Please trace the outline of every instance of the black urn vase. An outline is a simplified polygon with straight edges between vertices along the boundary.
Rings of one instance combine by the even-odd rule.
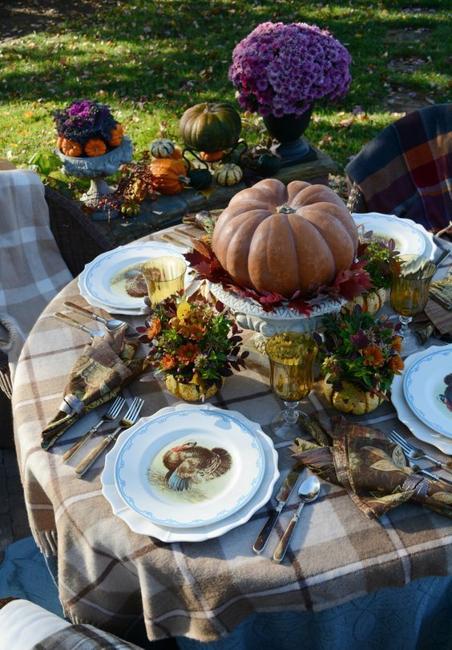
[[[309,124],[313,109],[312,107],[299,116],[292,114],[285,115],[281,117],[277,117],[270,115],[263,118],[264,123],[271,137],[276,140],[281,144],[275,146],[273,150],[277,155],[281,157],[281,166],[288,166],[302,162],[306,162],[315,158],[316,154],[307,141],[301,138]]]

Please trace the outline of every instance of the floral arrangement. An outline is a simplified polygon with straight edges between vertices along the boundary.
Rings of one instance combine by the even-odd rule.
[[[351,77],[349,70],[351,57],[347,49],[327,31],[316,26],[303,23],[293,23],[289,24],[266,22],[256,27],[249,35],[237,44],[233,51],[233,61],[229,71],[229,77],[238,92],[238,102],[243,109],[265,116],[272,115],[279,117],[288,114],[299,116],[310,108],[315,101],[322,99],[334,100],[345,95],[350,85]]]
[[[336,390],[340,390],[342,381],[347,381],[359,386],[365,391],[384,396],[390,387],[394,374],[400,374],[404,365],[399,353],[402,346],[402,338],[398,333],[400,327],[399,323],[394,324],[387,318],[376,319],[356,306],[351,313],[336,315],[328,315],[323,319],[324,335],[322,370]]]
[[[171,296],[154,307],[144,327],[137,328],[141,335],[141,341],[149,345],[147,364],[175,382],[192,387],[202,398],[210,395],[208,390],[221,384],[222,378],[232,374],[232,368],[238,371],[245,365],[244,361],[249,352],[240,352],[241,339],[237,325],[226,315],[224,306],[218,301],[214,307],[198,294],[190,298]]]
[[[398,257],[398,253],[395,249],[395,243],[393,239],[386,241],[371,238],[372,233],[366,233],[366,240],[360,241],[357,254],[359,259],[365,263],[365,268],[369,275],[374,289],[389,288],[391,284],[391,267]]]
[[[55,111],[54,118],[58,135],[57,146],[65,155],[77,157],[84,156],[97,156],[105,154],[108,150],[116,147],[121,144],[124,132],[122,125],[115,120],[108,106],[88,99],[74,101],[66,108]]]

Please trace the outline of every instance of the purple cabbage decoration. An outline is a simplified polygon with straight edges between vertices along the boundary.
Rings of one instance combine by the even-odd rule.
[[[58,135],[77,142],[83,146],[90,138],[99,138],[107,142],[110,140],[111,132],[117,123],[113,117],[108,106],[88,99],[74,101],[69,107],[64,109],[55,111],[54,116]]]
[[[229,73],[229,77],[237,91],[239,104],[245,110],[258,113],[263,116],[273,115],[279,117],[290,114],[300,116],[318,100],[324,99],[335,100],[345,95],[349,88],[351,80],[350,70],[351,57],[347,49],[327,31],[316,26],[303,23],[294,23],[288,24],[267,22],[260,25],[234,47]]]

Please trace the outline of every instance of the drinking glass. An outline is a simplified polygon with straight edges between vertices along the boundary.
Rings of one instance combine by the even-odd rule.
[[[271,424],[271,429],[276,436],[284,439],[296,437],[300,432],[298,421],[302,413],[299,409],[299,402],[308,395],[312,387],[313,381],[313,366],[318,350],[316,343],[310,335],[305,333],[285,332],[270,337],[266,344],[266,351],[270,361],[270,378],[272,389],[283,401],[284,407],[274,419]]]
[[[426,258],[415,255],[401,255],[391,264],[391,291],[390,300],[392,308],[398,313],[401,325],[400,334],[403,338],[403,349],[405,357],[417,348],[417,344],[414,334],[408,329],[413,316],[423,311],[428,299],[430,285],[436,270],[435,264]]]
[[[166,298],[184,289],[184,279],[187,266],[184,260],[178,257],[172,256],[163,256],[158,258],[154,258],[146,262],[141,266],[141,270],[145,278],[147,286],[149,299],[152,306],[155,306]]]

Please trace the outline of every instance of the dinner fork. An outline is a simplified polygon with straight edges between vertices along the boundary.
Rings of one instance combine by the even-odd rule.
[[[101,417],[95,425],[94,425],[78,440],[63,454],[63,461],[69,460],[99,429],[105,422],[115,420],[121,411],[125,403],[125,399],[121,396],[117,396],[107,412]]]
[[[102,438],[98,445],[91,450],[80,463],[76,466],[75,471],[79,477],[83,476],[101,454],[119,434],[124,429],[131,427],[137,420],[144,404],[144,400],[135,396],[128,410],[117,428],[111,433]]]
[[[400,445],[408,458],[413,461],[416,461],[424,459],[428,459],[438,467],[440,467],[446,470],[450,469],[449,464],[442,461],[432,456],[431,456],[422,449],[413,445],[399,433],[393,429],[388,435],[389,439],[393,442]]]

